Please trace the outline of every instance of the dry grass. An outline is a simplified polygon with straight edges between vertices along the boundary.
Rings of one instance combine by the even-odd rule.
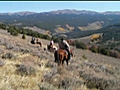
[[[0,74],[0,82],[1,82],[0,86],[0,90],[39,90],[39,88],[38,84],[40,84],[43,77],[43,69],[36,64],[37,62],[40,63],[40,59],[36,58],[38,57],[34,57],[29,53],[24,54],[21,52],[15,52],[12,50],[8,50],[10,49],[6,48],[6,45],[2,44],[4,45],[0,45],[1,49],[1,57],[7,53],[9,53],[7,52],[13,53],[17,55],[17,58],[13,60],[11,60],[8,58],[3,59],[5,63],[6,64],[1,67],[0,68],[0,72],[3,72],[1,73]],[[26,40],[20,39],[21,35],[18,36],[20,37],[14,37],[8,34],[4,31],[3,30],[1,35],[0,33],[0,39],[3,39],[4,36],[4,40],[7,40],[7,46],[8,44],[12,45],[13,43],[8,42],[11,41],[18,44],[19,42],[24,48],[28,48],[27,45],[28,44],[29,44],[30,37],[29,36]],[[35,75],[25,76],[18,75],[16,72],[17,68],[16,65],[22,65],[20,64],[24,64],[33,65],[35,69],[36,68],[37,71]],[[36,63],[34,65],[32,64],[34,63],[30,64],[32,62]]]
[[[25,58],[30,59],[26,57],[24,58],[23,56],[21,61],[19,58],[19,60],[13,61],[6,60],[6,62],[5,60],[6,64],[0,68],[0,72],[3,72],[1,73],[0,74],[0,78],[1,76],[0,80],[1,84],[0,85],[0,90],[39,90],[39,87],[37,86],[40,82],[41,83],[42,76],[43,72],[40,68],[36,66],[37,70],[37,71],[35,75],[25,76],[18,75],[16,72],[17,66],[16,68],[16,64],[22,64],[20,63],[24,64],[23,63],[29,64],[30,62],[31,61],[27,62],[29,61],[24,61],[27,59]],[[32,65],[31,63],[30,65]]]
[[[68,66],[66,66],[66,62],[63,66],[57,66],[57,65],[54,61],[53,53],[47,52],[49,51],[44,51],[44,49],[49,42],[46,40],[41,39],[39,40],[43,41],[43,47],[39,47],[38,45],[34,45],[30,44],[31,37],[27,36],[25,40],[22,39],[22,35],[20,35],[16,37],[10,35],[5,31],[1,31],[0,29],[0,57],[1,63],[5,63],[0,67],[0,90],[108,90],[106,89],[113,90],[111,89],[118,90],[119,87],[120,89],[120,70],[120,60],[114,58],[108,57],[101,55],[92,53],[88,51],[79,50],[75,48],[74,51],[76,57],[72,58],[71,59]],[[15,55],[17,57],[15,58],[3,58],[2,60],[2,56],[8,54],[6,53],[10,53],[14,54],[12,57]]]

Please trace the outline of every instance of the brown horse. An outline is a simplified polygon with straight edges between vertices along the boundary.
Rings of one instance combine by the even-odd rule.
[[[42,47],[42,42],[40,40],[39,42],[37,38],[36,43],[37,44],[41,45],[39,46]]]
[[[42,46],[42,42],[37,42],[35,43],[40,45],[41,48]]]
[[[68,54],[66,50],[62,49],[57,49],[59,50],[55,51],[54,55],[55,59],[55,62],[57,62],[59,66],[60,64],[63,65],[65,60],[66,60],[67,66],[68,64],[68,60],[69,62],[68,55]],[[71,49],[70,51],[70,55],[73,56],[73,53]]]

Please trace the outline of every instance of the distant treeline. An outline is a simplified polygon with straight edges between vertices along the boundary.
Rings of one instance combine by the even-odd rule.
[[[28,29],[19,28],[13,25],[14,26],[10,25],[6,25],[1,23],[0,25],[0,29],[3,29],[8,31],[11,35],[16,36],[19,34],[27,35],[32,36],[37,38],[41,38],[50,40],[50,36],[39,33],[36,31],[35,31]]]

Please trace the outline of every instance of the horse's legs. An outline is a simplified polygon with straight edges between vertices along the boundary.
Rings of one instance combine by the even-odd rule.
[[[68,67],[68,60],[66,60],[67,65]]]
[[[56,50],[54,54],[55,60],[54,62],[58,63],[59,66],[61,62],[60,60],[60,56],[58,52]]]
[[[64,60],[62,60],[62,66],[64,64]]]
[[[68,53],[68,60],[70,60],[70,52],[67,48],[66,50]]]
[[[40,47],[42,47],[42,42],[39,42]]]

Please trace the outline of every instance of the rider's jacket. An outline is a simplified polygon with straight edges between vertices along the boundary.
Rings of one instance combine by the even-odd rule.
[[[62,49],[66,49],[70,50],[70,47],[67,41],[65,40],[64,40],[60,43],[59,44],[59,48]]]

